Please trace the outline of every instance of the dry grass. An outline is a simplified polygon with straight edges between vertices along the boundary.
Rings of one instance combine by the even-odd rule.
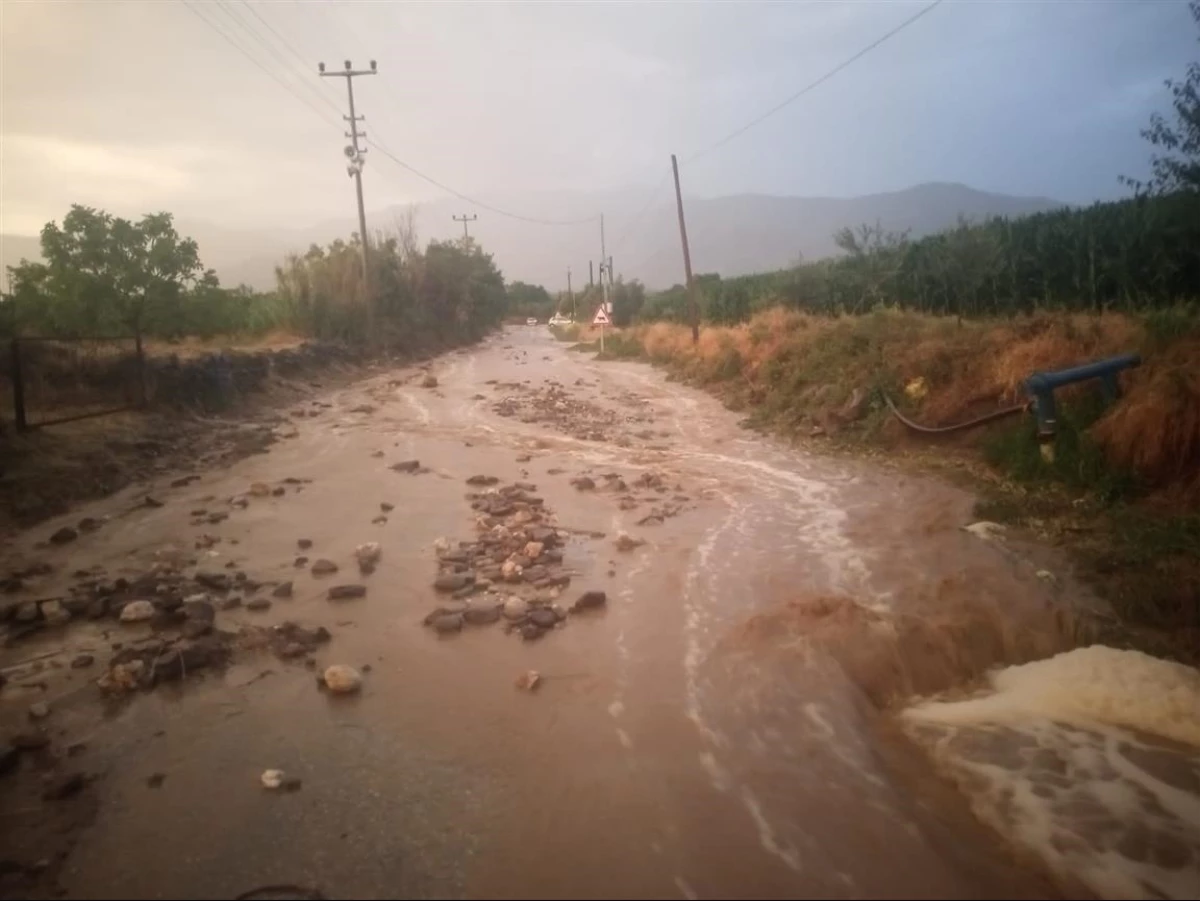
[[[688,327],[659,322],[633,331],[649,359],[669,365],[695,381],[743,393],[742,402],[767,407],[782,427],[818,424],[827,429],[839,427],[839,407],[855,393],[882,387],[908,406],[912,415],[931,426],[952,424],[1024,400],[1023,381],[1035,371],[1060,369],[1094,359],[1140,350],[1148,344],[1143,322],[1122,314],[1038,314],[1003,320],[968,321],[893,310],[880,310],[865,316],[820,317],[774,308],[737,327],[704,327],[695,346]],[[1200,485],[1200,367],[1191,362],[1200,358],[1200,337],[1191,337],[1148,355],[1146,365],[1121,376],[1127,392],[1093,431],[1115,465],[1132,469],[1153,485]],[[924,392],[915,397],[903,396],[902,387],[920,381]],[[905,433],[897,429],[879,429],[878,436],[900,440]],[[1064,402],[1090,389],[1086,386],[1059,392]]]
[[[1200,503],[1200,337],[1180,341],[1152,357],[1137,371],[1130,374],[1127,394],[1094,427],[1093,434],[1114,461],[1135,471],[1157,487],[1176,485],[1184,495]]]

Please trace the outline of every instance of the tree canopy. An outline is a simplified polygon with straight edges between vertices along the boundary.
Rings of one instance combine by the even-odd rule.
[[[60,226],[52,221],[41,230],[41,247],[45,263],[25,261],[9,269],[16,324],[20,330],[62,334],[116,334],[169,333],[183,327],[188,318],[184,307],[195,298],[207,296],[220,287],[214,274],[201,265],[196,242],[179,236],[170,213],[149,214],[135,222],[84,206],[73,205]]]

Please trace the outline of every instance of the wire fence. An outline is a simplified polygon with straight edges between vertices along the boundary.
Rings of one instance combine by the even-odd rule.
[[[18,432],[119,412],[143,406],[146,401],[146,362],[141,340],[135,337],[118,336],[114,337],[46,338],[13,338],[0,345],[0,420],[11,422]]]

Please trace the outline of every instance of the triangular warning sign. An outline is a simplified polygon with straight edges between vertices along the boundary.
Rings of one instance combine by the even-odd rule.
[[[610,320],[603,304],[601,304],[597,309],[592,322],[593,325],[606,325],[610,324]]]

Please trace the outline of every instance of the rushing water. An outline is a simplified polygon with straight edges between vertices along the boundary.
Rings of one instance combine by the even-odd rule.
[[[100,818],[70,858],[63,882],[72,897],[230,896],[280,882],[317,886],[329,897],[1040,897],[1078,895],[1194,897],[1200,887],[1197,735],[1162,725],[1200,708],[1191,670],[1160,671],[1136,657],[1066,655],[1032,670],[1020,665],[1072,647],[1064,601],[1084,599],[1059,560],[1039,549],[983,540],[963,531],[973,503],[967,493],[931,478],[801,452],[746,432],[717,401],[637,364],[597,364],[525,329],[437,363],[438,390],[389,374],[333,394],[320,416],[298,420],[296,438],[166,496],[167,506],[122,517],[71,549],[70,568],[102,563],[114,574],[195,539],[185,514],[203,498],[241,493],[253,480],[312,479],[302,492],[254,505],[221,525],[218,563],[231,558],[260,578],[290,578],[296,538],[309,537],[323,556],[346,557],[358,542],[380,540],[385,554],[364,602],[333,609],[316,586],[297,580],[296,598],[249,623],[291,618],[328,626],[336,637],[321,661],[373,665],[363,696],[344,704],[315,693],[307,670],[249,657],[219,680],[140,698],[112,719],[98,721],[82,676],[63,676],[63,725],[90,733],[88,763],[102,770]],[[418,624],[432,602],[433,541],[473,534],[463,479],[479,472],[534,481],[559,523],[580,535],[566,550],[575,591],[599,586],[610,595],[606,615],[577,622],[531,646],[486,629],[439,641]],[[614,472],[629,481],[653,472],[683,509],[659,524],[638,526],[651,501],[626,511],[605,491],[576,492],[568,478]],[[550,418],[497,415],[495,401],[528,398],[551,379],[569,396]],[[304,776],[303,791],[283,798],[257,789],[257,773],[275,766]],[[535,667],[546,681],[534,696],[513,690],[513,677]],[[386,464],[415,457],[434,471],[414,478],[389,471]],[[628,554],[614,551],[612,537],[624,530],[648,542]],[[74,515],[99,515],[128,507],[125,494]],[[387,525],[371,525],[381,500],[397,505]],[[169,774],[161,789],[147,793],[143,780],[153,770]],[[580,416],[604,423],[599,437],[577,427]],[[1017,666],[988,686],[983,675],[996,666]],[[1155,709],[1141,718],[1113,713],[1130,705]],[[372,416],[348,412],[366,400],[378,407]],[[919,703],[920,697],[950,691],[941,703]]]

